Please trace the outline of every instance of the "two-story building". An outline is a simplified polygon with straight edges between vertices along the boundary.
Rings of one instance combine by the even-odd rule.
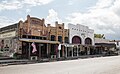
[[[79,24],[76,25],[72,24],[68,24],[69,34],[69,43],[71,43],[67,46],[65,46],[69,48],[69,49],[68,51],[66,47],[66,49],[67,55],[65,56],[73,56],[71,57],[78,56],[76,57],[83,55],[90,55],[91,53],[91,55],[95,53],[93,53],[94,51],[94,30],[88,28],[88,26],[86,26]]]
[[[45,21],[44,19],[40,19],[35,17],[30,17],[30,15],[28,15],[26,20],[24,21],[18,21],[20,22],[14,25],[11,25],[4,28],[0,28],[1,31],[0,32],[1,33],[0,36],[1,44],[0,49],[4,51],[5,45],[8,49],[8,47],[13,50],[16,50],[16,54],[17,53],[23,57],[21,58],[29,58],[30,60],[31,56],[35,56],[39,59],[46,58],[52,58],[50,57],[57,58],[58,56],[58,45],[61,43],[68,43],[69,39],[68,41],[68,29],[65,29],[64,27],[64,23],[60,24],[57,22],[55,22],[55,27],[51,26],[51,24],[49,24],[45,25]],[[9,38],[11,38],[11,37],[16,39],[16,42],[15,42],[13,47],[15,48],[10,47],[11,43],[11,40],[14,40]],[[37,51],[33,53],[32,52],[33,48],[31,44],[33,43],[34,42]],[[64,46],[62,46],[62,49],[60,51],[60,56],[63,57],[64,55]],[[5,41],[7,38],[8,42]],[[15,26],[14,27],[14,28],[11,27]],[[14,30],[14,31],[12,30],[13,28]],[[7,55],[5,56],[10,56],[8,55]],[[9,28],[11,29],[8,29]]]

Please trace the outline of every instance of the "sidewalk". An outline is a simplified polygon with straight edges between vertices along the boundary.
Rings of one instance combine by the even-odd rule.
[[[50,59],[52,58],[41,59],[40,61],[33,61],[26,59],[21,59],[17,60],[12,58],[11,59],[7,57],[3,57],[5,58],[1,57],[0,58],[1,59],[3,60],[0,60],[0,66],[4,66],[13,65],[28,64],[38,63],[49,62],[63,61],[68,60],[82,59],[88,58],[101,57],[105,57],[102,55],[84,55],[82,56],[78,56],[80,57],[75,56],[73,57],[69,57],[65,58],[65,57]]]

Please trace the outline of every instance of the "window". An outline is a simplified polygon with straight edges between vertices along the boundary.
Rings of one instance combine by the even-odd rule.
[[[43,36],[43,40],[46,40],[48,38],[44,37]]]
[[[22,38],[27,38],[27,36],[25,35],[23,35]]]
[[[30,39],[33,37],[29,36],[27,37]]]
[[[37,37],[36,35],[36,39],[39,39],[38,35]]]
[[[68,37],[65,37],[65,43],[69,43],[69,41]]]
[[[60,26],[59,29],[62,29]]]
[[[55,36],[53,35],[51,35],[51,41],[55,41]]]
[[[36,39],[36,37],[34,36],[32,36],[32,39]]]
[[[62,36],[58,36],[58,41],[62,43]]]

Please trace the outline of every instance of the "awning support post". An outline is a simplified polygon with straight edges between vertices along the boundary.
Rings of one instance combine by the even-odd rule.
[[[77,45],[77,58],[78,56],[78,49],[79,49]]]
[[[31,52],[30,47],[30,41],[29,44],[29,55],[28,53],[29,61],[31,59],[30,52],[31,54],[30,50]]]
[[[73,58],[74,51],[73,50],[74,50],[72,46],[71,48],[72,48],[72,56]]]
[[[39,44],[39,60],[40,62],[41,54],[41,44]]]
[[[67,46],[65,46],[66,54],[66,59],[67,57]]]

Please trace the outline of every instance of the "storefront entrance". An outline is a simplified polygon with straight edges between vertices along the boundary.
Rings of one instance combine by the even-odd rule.
[[[36,39],[21,39],[22,43],[22,58],[31,59],[32,56],[36,56],[38,60],[47,58],[51,58],[51,55],[56,55],[57,53],[56,48],[55,48],[57,44],[58,46],[58,42],[56,41],[41,40],[36,40],[38,39],[34,40]],[[37,51],[33,52],[32,53],[33,49],[33,46],[31,45],[34,41],[34,44],[36,48]]]

